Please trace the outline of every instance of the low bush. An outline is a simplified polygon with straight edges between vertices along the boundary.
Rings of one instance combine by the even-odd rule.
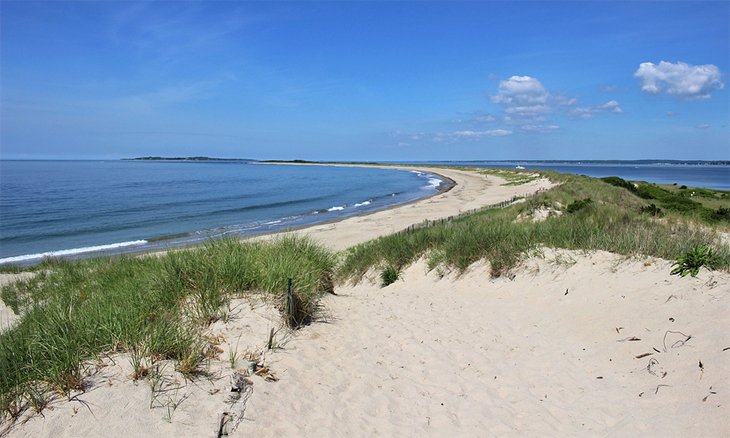
[[[660,208],[655,205],[655,204],[652,203],[647,206],[641,207],[640,211],[641,213],[650,215],[654,217],[659,217],[663,216],[663,214]]]
[[[381,287],[385,287],[393,283],[399,279],[400,275],[399,271],[394,267],[392,265],[388,265],[381,273],[380,277],[381,279]]]
[[[690,275],[694,277],[698,275],[700,268],[705,267],[710,270],[716,269],[722,265],[723,261],[718,255],[714,253],[712,249],[705,245],[701,245],[690,248],[685,254],[678,257],[673,265],[675,267],[671,272],[672,275],[679,275],[683,277]]]
[[[583,199],[574,201],[567,206],[566,211],[569,213],[574,213],[585,208],[593,203],[593,202],[590,198],[587,198]]]

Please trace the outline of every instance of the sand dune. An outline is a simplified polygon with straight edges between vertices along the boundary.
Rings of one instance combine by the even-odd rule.
[[[425,263],[418,263],[405,272],[404,279],[384,289],[367,283],[338,290],[340,296],[326,298],[326,307],[331,313],[331,323],[308,326],[285,350],[272,356],[273,367],[281,371],[281,381],[253,394],[242,431],[263,436],[427,435],[488,436],[574,436],[597,435],[630,436],[729,436],[729,395],[730,355],[727,329],[730,325],[729,275],[705,273],[698,278],[669,277],[669,262],[658,260],[628,261],[604,252],[586,256],[573,253],[561,253],[576,262],[571,266],[554,264],[555,255],[548,252],[546,259],[532,259],[516,272],[516,278],[491,280],[485,265],[477,265],[460,278],[425,273]]]
[[[276,312],[268,306],[237,302],[241,311],[228,323],[217,322],[209,332],[223,340],[221,360],[212,362],[210,370],[218,378],[185,384],[180,377],[170,376],[170,388],[179,384],[183,389],[159,395],[160,401],[150,410],[151,391],[148,382],[131,382],[129,363],[122,357],[100,369],[92,379],[96,386],[76,401],[55,403],[54,409],[12,430],[11,436],[213,436],[222,411],[245,412],[244,419],[230,436],[473,436],[729,436],[728,399],[730,392],[730,338],[726,335],[730,320],[730,275],[704,272],[697,278],[669,277],[670,262],[655,259],[629,260],[601,252],[590,255],[547,251],[544,258],[532,258],[516,271],[516,278],[490,279],[486,264],[477,264],[461,277],[426,272],[424,262],[405,270],[403,279],[384,289],[369,282],[338,288],[338,295],[324,299],[325,318],[299,331],[265,359],[280,381],[268,382],[257,376],[246,404],[228,405],[231,370],[226,361],[228,348],[263,348],[269,327],[277,324]],[[166,405],[173,399],[180,402],[170,415]]]

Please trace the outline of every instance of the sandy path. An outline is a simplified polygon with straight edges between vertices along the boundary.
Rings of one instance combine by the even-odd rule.
[[[391,234],[428,219],[434,220],[448,217],[470,210],[508,200],[515,196],[525,196],[554,186],[548,179],[541,179],[519,186],[503,186],[504,179],[494,176],[453,169],[419,167],[417,170],[440,174],[456,182],[456,186],[451,190],[420,201],[366,215],[352,217],[336,222],[318,225],[291,232],[312,237],[331,249],[340,250],[384,235]],[[414,170],[414,168],[404,168],[408,170]],[[262,237],[268,239],[271,235]]]

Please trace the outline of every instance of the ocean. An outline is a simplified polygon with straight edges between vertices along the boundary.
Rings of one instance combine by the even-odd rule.
[[[164,249],[199,243],[211,238],[268,233],[379,210],[434,194],[445,183],[433,174],[404,170],[348,167],[271,165],[236,161],[16,161],[0,160],[0,263],[33,264],[48,256],[74,258]],[[624,163],[596,164],[482,161],[478,162],[427,162],[420,165],[438,164],[549,170],[600,177],[617,176],[627,179],[730,190],[730,166]]]
[[[0,161],[0,264],[12,263],[29,264],[39,262],[45,255],[72,258],[163,249],[199,243],[211,238],[272,232],[374,211],[434,194],[444,182],[433,174],[391,169],[253,164],[245,162],[191,161],[5,161]]]

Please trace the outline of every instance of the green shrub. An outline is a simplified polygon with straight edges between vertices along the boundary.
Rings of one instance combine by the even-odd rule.
[[[630,191],[636,193],[637,189],[635,185],[619,177],[613,176],[601,178],[601,180],[607,183],[615,186],[624,188]]]
[[[586,199],[577,200],[573,202],[567,206],[566,211],[569,213],[574,213],[585,208],[593,203],[592,199],[590,198],[584,198]]]
[[[730,222],[730,208],[719,207],[716,211],[713,212],[711,216],[713,220]]]
[[[691,248],[683,255],[677,258],[674,264],[675,268],[671,271],[671,275],[679,275],[683,277],[689,274],[694,277],[699,273],[700,268],[705,267],[710,270],[718,268],[722,263],[719,257],[707,246],[703,245],[699,245]]]
[[[388,265],[381,273],[380,277],[381,279],[381,287],[385,287],[393,283],[399,279],[400,275],[399,271],[394,267],[392,265]]]
[[[641,213],[650,215],[655,217],[659,217],[663,216],[663,214],[660,208],[658,207],[653,203],[651,203],[651,204],[647,206],[641,207],[640,211]]]

